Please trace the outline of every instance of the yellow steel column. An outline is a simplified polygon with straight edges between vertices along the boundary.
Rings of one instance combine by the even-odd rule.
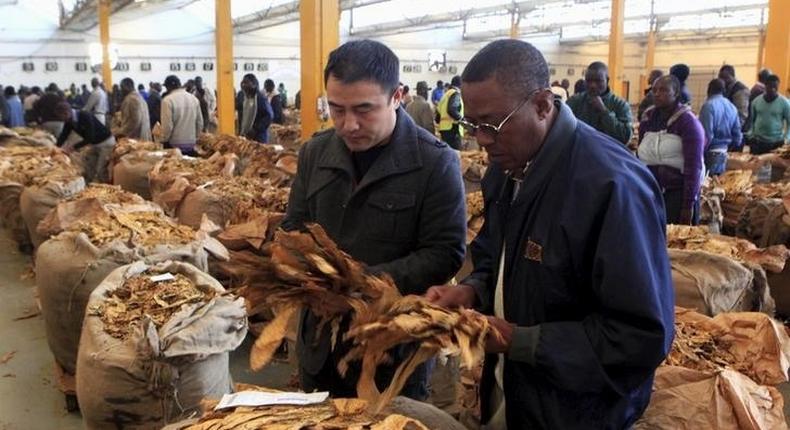
[[[339,21],[340,17],[339,0],[302,0],[300,4],[301,84],[301,137],[306,140],[314,133],[329,125],[319,118],[317,110],[319,97],[324,94],[323,72],[329,53],[339,45]]]
[[[763,68],[764,63],[765,59],[765,46],[766,34],[764,29],[761,29],[758,38],[758,42],[757,57],[756,68],[758,74]]]
[[[649,84],[647,81],[651,72],[654,68],[656,38],[655,31],[652,27],[649,33],[648,32],[647,49],[645,59],[645,67],[640,89],[641,92],[644,92]]]
[[[765,43],[765,66],[780,78],[780,91],[786,95],[790,94],[790,24],[790,1],[786,0],[769,0],[769,13]]]
[[[511,13],[511,19],[510,38],[515,39],[519,38],[519,33],[520,13],[514,9]]]
[[[100,40],[102,47],[102,79],[107,90],[111,92],[113,83],[112,80],[112,70],[110,62],[110,52],[109,48],[110,38],[109,29],[110,7],[110,0],[97,0],[98,4],[98,9],[100,36]]]
[[[233,77],[233,28],[231,14],[231,0],[215,0],[215,42],[217,62],[217,98],[218,132],[226,134],[235,134],[235,108],[234,104],[235,96]]]
[[[610,88],[617,96],[623,96],[623,88],[622,84],[623,78],[623,55],[624,33],[624,6],[625,0],[612,0],[611,13],[611,24],[609,40],[609,50],[608,63],[610,79]]]

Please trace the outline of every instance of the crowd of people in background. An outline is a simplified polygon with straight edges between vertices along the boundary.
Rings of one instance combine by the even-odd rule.
[[[11,86],[5,87],[0,102],[0,125],[8,127],[38,126],[52,133],[57,139],[57,145],[69,153],[89,147],[83,152],[87,178],[106,181],[109,175],[106,170],[107,160],[118,137],[162,142],[166,148],[179,148],[184,155],[196,155],[194,148],[201,132],[215,132],[217,128],[217,99],[214,91],[205,86],[202,77],[198,76],[183,83],[176,75],[169,75],[163,85],[157,82],[149,82],[148,87],[141,83],[137,84],[129,77],[124,78],[108,92],[100,78],[93,78],[89,86],[72,84],[63,91],[53,82],[43,90],[39,86],[15,88]],[[237,131],[244,136],[262,143],[268,143],[268,129],[271,123],[283,124],[284,120],[283,109],[287,108],[287,92],[282,82],[277,89],[273,80],[267,79],[264,83],[264,88],[260,88],[254,75],[248,73],[243,81],[237,99]]]

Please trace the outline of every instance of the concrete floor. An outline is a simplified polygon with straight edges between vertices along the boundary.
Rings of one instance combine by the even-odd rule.
[[[6,230],[0,229],[0,430],[71,430],[83,428],[80,413],[67,413],[63,394],[56,388],[53,366],[54,360],[47,345],[43,319],[40,315],[20,320],[15,319],[37,311],[34,296],[35,281],[24,274],[32,267],[30,257],[19,253],[15,242],[11,240]],[[248,335],[247,341],[231,355],[231,372],[235,381],[285,389],[291,377],[291,367],[284,363],[275,362],[257,374],[249,371],[248,357],[251,340]],[[13,352],[13,357],[3,364],[3,357]]]

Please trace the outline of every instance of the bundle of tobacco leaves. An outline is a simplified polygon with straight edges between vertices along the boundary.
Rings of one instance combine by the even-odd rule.
[[[295,153],[286,151],[277,151],[268,145],[262,147],[247,159],[247,164],[242,173],[243,176],[261,178],[267,180],[272,186],[279,187],[288,187],[296,173],[297,167],[297,157]]]
[[[328,325],[332,330],[334,340],[336,341],[341,318],[349,313],[371,308],[377,308],[395,300],[400,295],[392,280],[386,276],[379,277],[368,274],[363,265],[341,251],[320,226],[313,224],[308,226],[305,232],[292,232],[278,231],[273,242],[265,244],[260,255],[247,251],[231,253],[230,261],[217,264],[224,273],[247,278],[247,286],[239,290],[239,294],[245,297],[250,315],[262,310],[275,310],[276,317],[264,330],[253,347],[251,355],[251,367],[256,370],[267,364],[284,337],[288,320],[301,307],[307,307],[321,320],[319,331]]]
[[[127,154],[138,151],[158,151],[164,149],[161,143],[150,141],[142,141],[128,138],[124,138],[119,140],[113,148],[111,159],[111,164],[117,163],[120,159],[122,157]]]
[[[486,336],[499,336],[498,332],[491,328],[486,317],[472,310],[449,310],[432,304],[420,296],[405,296],[391,303],[383,313],[380,309],[363,309],[355,314],[345,338],[352,341],[353,347],[339,364],[339,372],[344,375],[351,361],[362,360],[362,371],[357,388],[360,397],[371,402],[374,411],[378,412],[398,394],[408,378],[418,365],[442,350],[453,355],[460,354],[462,366],[469,368],[476,366],[483,359]],[[394,347],[417,342],[420,346],[400,364],[389,386],[384,393],[379,393],[375,383],[375,370],[378,365],[391,362],[387,351]]]
[[[751,196],[758,198],[781,198],[790,193],[790,182],[774,182],[772,183],[758,183],[754,185],[751,191]]]
[[[104,329],[110,336],[120,339],[125,339],[137,329],[145,317],[150,318],[157,328],[161,328],[184,305],[210,301],[216,293],[213,289],[201,290],[187,277],[182,274],[175,274],[173,279],[155,282],[152,277],[163,273],[154,271],[147,271],[125,280],[119,288],[107,293],[106,298],[100,305],[88,310],[89,315],[99,316],[104,324]]]
[[[253,217],[264,212],[285,212],[291,188],[276,188],[263,179],[251,177],[233,177],[231,178],[218,178],[203,185],[205,189],[223,197],[223,204],[227,204],[230,214],[229,224],[244,223]]]
[[[259,143],[239,136],[224,134],[216,134],[202,133],[198,138],[196,150],[201,157],[209,157],[216,153],[225,154],[234,154],[243,159],[249,157],[264,146]]]
[[[667,230],[667,248],[695,251],[702,251],[731,258],[738,261],[756,264],[771,272],[779,273],[783,271],[787,260],[790,256],[790,251],[783,245],[776,245],[765,248],[759,248],[748,240],[727,236],[709,233],[705,227],[698,227],[675,225],[668,225]]]
[[[169,245],[182,245],[190,243],[196,240],[196,232],[187,226],[181,225],[174,222],[160,213],[147,211],[134,212],[110,211],[110,212],[89,222],[77,222],[70,225],[67,230],[85,233],[95,246],[102,246],[119,239],[137,246],[150,247],[162,244]]]
[[[177,177],[182,177],[188,180],[191,184],[199,185],[221,176],[228,177],[234,176],[236,167],[236,156],[232,154],[223,155],[217,153],[206,159],[202,159],[187,157],[182,157],[166,158],[157,164],[149,176],[163,182],[167,182],[171,181]]]
[[[719,338],[721,334],[712,333],[694,322],[685,322],[675,321],[675,335],[671,350],[664,362],[665,365],[678,366],[703,371],[716,371],[726,368],[738,368],[737,360],[728,350],[731,345]]]
[[[58,148],[47,146],[8,146],[0,148],[0,179],[18,183],[24,186],[32,185],[34,179],[54,174],[76,176],[80,174],[80,169],[73,165],[68,156]]]
[[[459,152],[461,159],[461,171],[464,178],[470,181],[479,182],[485,174],[488,164],[488,157],[485,151],[479,150],[474,150],[472,151],[463,151]]]
[[[302,406],[281,405],[250,407],[236,407],[215,411],[216,401],[204,401],[204,407],[207,411],[196,423],[186,427],[181,430],[248,430],[255,429],[278,430],[294,430],[298,429],[323,430],[357,429],[362,430],[429,430],[421,423],[415,419],[396,414],[382,414],[374,415],[367,412],[367,403],[358,399],[340,399],[328,399],[322,403]],[[253,389],[245,391],[269,391],[271,390]]]
[[[288,148],[295,148],[299,146],[301,141],[301,126],[297,124],[290,125],[271,124],[269,131],[272,138],[272,143],[278,144]]]
[[[728,199],[740,194],[750,194],[754,183],[754,173],[750,170],[730,170],[725,172],[721,175],[713,179],[714,184],[725,190],[725,197]]]
[[[484,220],[483,216],[484,212],[484,203],[482,191],[477,191],[466,194],[467,214],[467,243],[471,243],[477,235],[482,227]]]
[[[95,183],[91,183],[84,189],[78,193],[64,200],[65,201],[75,201],[80,200],[95,199],[104,204],[141,204],[145,202],[143,198],[136,194],[125,191],[119,186],[106,184]]]

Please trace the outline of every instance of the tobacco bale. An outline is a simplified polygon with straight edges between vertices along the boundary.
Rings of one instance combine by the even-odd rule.
[[[39,235],[37,231],[38,224],[56,207],[58,203],[76,194],[86,186],[83,176],[75,175],[73,176],[64,176],[46,177],[25,188],[20,196],[20,211],[33,245],[37,248],[48,236]]]
[[[223,228],[228,225],[243,223],[260,213],[265,211],[286,212],[290,188],[275,188],[267,181],[257,178],[241,177],[218,178],[204,184],[186,195],[176,211],[180,223],[195,227],[199,226],[204,214],[213,222]]]
[[[150,141],[143,141],[127,138],[121,138],[113,148],[112,154],[110,160],[110,165],[112,166],[118,163],[122,157],[128,154],[139,151],[150,152],[159,151],[163,150],[163,146],[161,143]]]
[[[223,177],[231,177],[235,175],[237,161],[237,157],[232,154],[221,155],[220,153],[216,153],[208,159],[197,159],[189,157],[173,158],[166,158],[159,162],[149,174],[150,189],[153,200],[163,208],[167,214],[174,216],[184,197],[195,188],[208,182]]]
[[[156,429],[202,411],[201,398],[218,397],[232,390],[228,353],[240,345],[248,331],[243,300],[226,294],[218,282],[195,267],[185,263],[167,262],[152,266],[139,263],[117,268],[90,294],[77,364],[77,393],[83,418],[88,429],[101,429],[123,417],[123,429]],[[177,292],[168,287],[155,287],[160,295],[151,297],[160,307],[145,301],[148,313],[139,320],[131,321],[132,329],[119,334],[113,327],[119,322],[104,313],[122,305],[132,308],[144,292],[131,290],[129,299],[125,294],[128,281],[146,283],[135,278],[157,273],[171,273],[177,277]],[[179,310],[165,319],[159,317],[158,311],[197,295],[196,290],[204,296],[192,302],[179,305]],[[169,292],[185,298],[165,296]],[[110,323],[108,334],[107,318]]]
[[[707,315],[716,315],[723,312],[748,311],[757,311],[772,315],[775,310],[775,305],[766,280],[765,270],[758,266],[748,263],[741,263],[731,258],[700,251],[692,251],[668,249],[672,271],[673,284],[675,291],[675,302],[679,306],[696,310]]]
[[[667,244],[668,248],[695,251],[702,251],[734,259],[738,261],[755,264],[770,272],[779,273],[784,269],[787,259],[790,258],[790,251],[783,245],[777,245],[764,248],[759,248],[748,240],[710,233],[703,227],[695,227],[676,225],[668,225],[667,230]]]
[[[112,183],[121,187],[122,189],[139,195],[145,199],[151,199],[151,194],[149,180],[149,174],[157,163],[166,158],[174,158],[181,157],[180,152],[176,149],[156,151],[147,151],[143,150],[131,152],[119,157],[117,161],[113,163],[111,170],[112,175]]]
[[[89,295],[112,270],[139,260],[152,261],[172,260],[189,262],[204,271],[208,270],[208,248],[212,239],[170,221],[152,221],[153,217],[163,218],[162,214],[140,213],[125,213],[118,210],[101,216],[95,224],[81,222],[74,224],[66,231],[46,241],[39,247],[36,257],[36,280],[45,322],[48,342],[57,362],[69,373],[74,374],[79,339],[85,308]]]

